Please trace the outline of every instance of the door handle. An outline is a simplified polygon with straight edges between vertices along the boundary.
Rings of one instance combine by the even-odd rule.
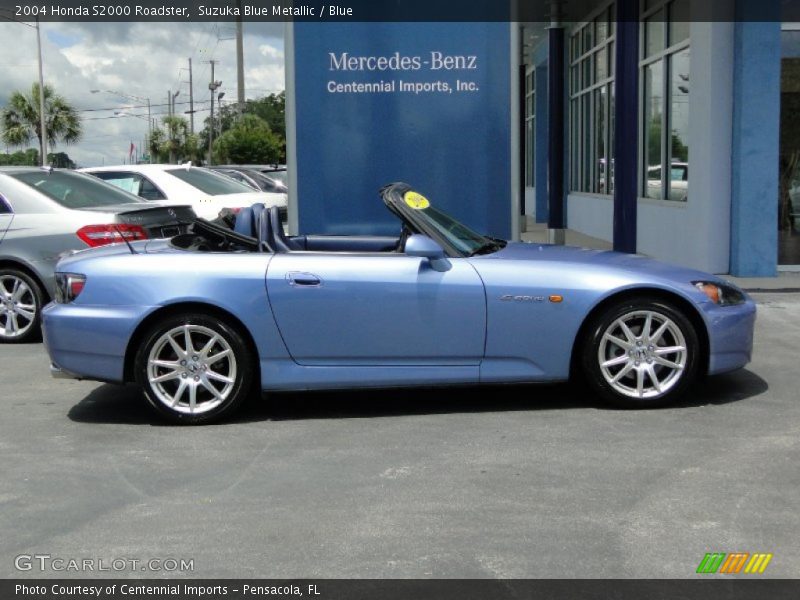
[[[322,284],[321,278],[311,273],[301,272],[289,272],[286,276],[287,283],[292,286],[313,287],[320,287]]]

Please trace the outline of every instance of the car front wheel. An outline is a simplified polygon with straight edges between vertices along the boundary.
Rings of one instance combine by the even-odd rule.
[[[38,283],[26,273],[15,269],[0,269],[0,342],[7,343],[21,343],[38,340],[40,333],[40,316],[44,295]]]
[[[219,318],[198,314],[194,315],[168,317],[154,326],[146,337],[136,356],[136,375],[148,401],[160,414],[177,423],[199,424],[217,421],[233,412],[249,393],[252,381],[252,361],[244,339],[238,331]]]
[[[583,366],[590,385],[606,400],[618,406],[630,408],[663,406],[674,402],[683,394],[697,376],[700,346],[695,328],[681,311],[669,303],[658,300],[642,298],[623,301],[609,308],[594,322],[583,350]]]

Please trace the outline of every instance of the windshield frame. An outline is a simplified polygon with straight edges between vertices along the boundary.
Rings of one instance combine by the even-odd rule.
[[[432,207],[421,209],[412,208],[404,201],[404,197],[407,192],[416,191],[406,183],[395,183],[384,187],[380,193],[383,200],[389,210],[397,216],[412,232],[426,235],[441,245],[450,258],[462,258],[471,256],[479,249],[486,246],[496,244],[500,247],[504,247],[503,242],[476,232],[450,215],[439,209]],[[463,238],[453,236],[447,231],[442,228],[442,222],[447,221],[462,228],[465,233],[474,237],[475,244],[468,248],[459,243]],[[433,218],[434,214],[440,217],[445,217],[441,221]]]

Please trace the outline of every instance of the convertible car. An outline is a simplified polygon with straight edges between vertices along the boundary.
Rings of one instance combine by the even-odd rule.
[[[750,361],[756,306],[741,290],[715,276],[658,262],[641,256],[558,246],[508,242],[478,234],[440,210],[406,184],[395,183],[380,190],[384,204],[401,222],[399,237],[285,235],[277,209],[255,206],[239,212],[233,228],[198,219],[187,232],[167,240],[139,241],[78,252],[57,264],[57,299],[43,310],[44,333],[54,376],[115,382],[138,382],[150,404],[165,417],[180,423],[206,423],[231,415],[253,388],[264,391],[458,384],[550,382],[581,376],[600,397],[623,407],[652,407],[674,402],[698,377],[738,369]]]

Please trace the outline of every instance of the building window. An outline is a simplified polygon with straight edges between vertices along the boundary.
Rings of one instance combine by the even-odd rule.
[[[535,71],[532,69],[526,72],[525,83],[526,88],[525,97],[525,173],[525,185],[532,188],[535,184],[535,169],[534,165],[535,153]]]
[[[592,17],[572,30],[569,41],[569,71],[570,189],[574,191],[605,194],[613,193],[613,140],[615,28],[615,3],[611,2],[593,13]]]
[[[641,196],[654,199],[684,201],[688,200],[689,106],[690,75],[689,0],[642,0],[642,9],[640,77],[641,81],[641,153],[642,159]]]

